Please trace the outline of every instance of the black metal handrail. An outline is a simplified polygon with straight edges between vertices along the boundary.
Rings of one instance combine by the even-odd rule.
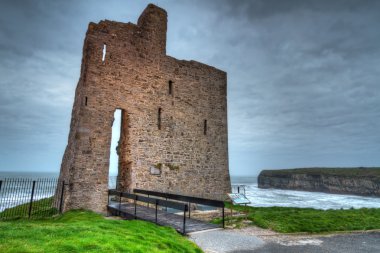
[[[160,199],[149,197],[139,195],[126,192],[122,192],[115,190],[109,190],[108,192],[109,196],[115,196],[119,197],[119,211],[121,210],[122,198],[127,198],[133,200],[134,200],[134,215],[133,215],[135,219],[138,218],[137,213],[137,201],[150,204],[154,204],[155,206],[155,222],[158,223],[158,206],[168,207],[182,211],[183,211],[183,226],[182,233],[185,234],[186,232],[186,213],[189,209],[188,205],[186,204],[171,201]]]
[[[180,201],[189,203],[189,219],[191,215],[190,203],[191,204],[192,203],[222,208],[222,219],[223,229],[225,226],[225,209],[224,211],[225,204],[223,201],[208,199],[190,196],[174,194],[147,190],[139,189],[134,189],[133,192],[139,194],[144,194],[144,195],[160,197],[167,199]]]
[[[170,193],[165,193],[161,192],[153,191],[138,189],[134,189],[133,192],[152,196],[161,197],[174,200],[199,204],[216,207],[221,207],[221,208],[225,207],[225,205],[223,201],[208,199],[183,195],[174,194]]]
[[[232,192],[235,193],[243,194],[245,197],[246,193],[246,190],[247,186],[242,184],[232,184]]]

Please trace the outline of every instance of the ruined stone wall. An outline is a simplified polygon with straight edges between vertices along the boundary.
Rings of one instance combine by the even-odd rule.
[[[119,187],[124,190],[138,188],[214,198],[230,191],[230,181],[228,167],[226,73],[215,68],[193,61],[178,60],[166,55],[166,41],[167,15],[165,11],[153,5],[149,5],[140,17],[137,24],[102,21],[98,24],[90,23],[84,43],[81,74],[76,91],[68,144],[62,162],[60,178],[69,183],[66,189],[64,209],[85,208],[100,212],[106,212],[111,137],[114,109],[122,109],[122,129],[119,144]],[[104,61],[102,60],[104,44],[107,47]],[[159,171],[159,175],[150,173],[152,168]]]

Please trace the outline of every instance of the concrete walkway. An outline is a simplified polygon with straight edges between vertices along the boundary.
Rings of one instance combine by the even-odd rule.
[[[194,242],[207,253],[214,253],[235,252],[244,251],[248,252],[264,245],[264,241],[254,236],[250,235],[246,235],[239,233],[234,232],[234,230],[224,229],[218,230],[207,231],[194,233],[189,234],[190,239]]]
[[[199,232],[190,234],[189,238],[193,241],[207,253],[246,253],[250,252],[257,253],[294,253],[298,252],[307,253],[354,253],[358,252],[365,253],[376,253],[380,252],[380,231],[329,235],[285,235],[266,230],[267,231],[252,227],[253,228],[237,229],[216,230]]]
[[[301,252],[306,253],[376,253],[380,252],[380,232],[375,232],[373,233],[349,234],[336,235],[327,237],[320,237],[308,239],[299,240],[294,243],[287,244],[281,243],[267,243],[262,247],[258,249],[249,251],[239,250],[231,252],[238,253],[252,252],[259,253],[270,253],[274,252],[289,253]]]

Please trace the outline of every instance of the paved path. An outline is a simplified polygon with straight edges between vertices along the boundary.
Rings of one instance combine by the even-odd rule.
[[[207,253],[211,253],[236,252],[250,252],[249,250],[255,249],[264,245],[264,241],[259,238],[255,236],[237,233],[232,230],[212,230],[214,231],[209,231],[194,233],[190,234],[190,239],[193,241]]]
[[[380,232],[373,232],[359,233],[318,236],[316,235],[283,235],[275,233],[267,234],[257,233],[257,229],[253,232],[248,229],[237,230],[225,229],[227,230],[207,231],[191,234],[189,238],[198,245],[207,253],[246,253],[250,252],[257,253],[343,253],[380,253]]]
[[[270,253],[274,252],[289,253],[298,253],[296,252],[305,253],[376,253],[380,252],[380,235],[379,231],[374,233],[353,234],[337,235],[329,237],[320,237],[311,239],[301,240],[298,244],[292,245],[286,245],[278,243],[267,243],[262,247],[256,250],[247,251],[241,250],[234,251],[230,252],[239,253],[253,252],[256,253]]]

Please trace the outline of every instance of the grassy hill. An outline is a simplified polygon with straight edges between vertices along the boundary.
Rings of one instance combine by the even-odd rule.
[[[166,227],[158,226],[152,223],[136,220],[128,221],[107,219],[102,216],[92,212],[80,210],[75,210],[56,217],[30,220],[25,219],[21,219],[5,221],[0,221],[0,252],[96,252],[139,252],[143,253],[148,252],[186,252],[190,253],[203,252],[196,245],[177,233],[174,229]]]

